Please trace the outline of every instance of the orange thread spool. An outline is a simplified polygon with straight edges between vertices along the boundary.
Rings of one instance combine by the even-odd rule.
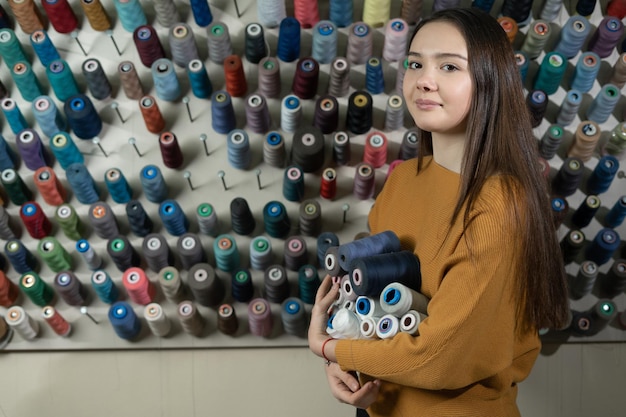
[[[145,122],[147,130],[153,133],[158,134],[165,129],[165,121],[161,113],[156,100],[153,96],[147,95],[139,100],[139,105],[141,112],[143,118]]]
[[[226,91],[233,97],[241,97],[245,96],[247,89],[247,85],[242,62],[240,57],[236,55],[229,55],[224,60],[224,70],[226,87]]]
[[[0,305],[7,308],[13,305],[18,297],[19,293],[18,289],[16,284],[9,280],[6,276],[3,271],[0,270]]]
[[[44,200],[48,205],[58,206],[64,203],[67,197],[67,193],[55,173],[50,167],[45,166],[36,170],[34,174],[34,182],[40,193],[41,193]]]
[[[61,315],[54,307],[50,306],[45,306],[42,311],[42,316],[55,333],[60,336],[64,337],[68,336],[71,330],[70,324]]]

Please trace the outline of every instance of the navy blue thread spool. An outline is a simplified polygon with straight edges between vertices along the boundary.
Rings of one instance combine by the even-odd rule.
[[[581,252],[586,242],[585,239],[585,234],[581,230],[575,229],[571,229],[567,234],[560,242],[560,246],[563,257],[564,263],[568,264],[574,261],[578,256]]]
[[[324,261],[327,249],[331,247],[338,247],[340,243],[339,238],[335,233],[331,232],[322,232],[317,239],[317,258],[319,267],[324,267]]]
[[[153,203],[160,203],[167,198],[168,190],[165,181],[159,168],[155,165],[150,164],[145,166],[142,170],[140,175],[140,179],[146,198]]]
[[[554,50],[561,53],[568,59],[572,59],[581,50],[584,43],[591,30],[591,25],[588,19],[581,16],[574,15],[569,17],[567,21],[562,27],[559,40]]]
[[[564,161],[553,181],[552,186],[552,190],[554,194],[566,197],[575,193],[579,186],[584,172],[584,163],[579,157],[567,157]]]
[[[407,251],[381,253],[365,257],[361,257],[353,260],[350,270],[350,281],[353,291],[358,295],[374,297],[379,296],[382,290],[389,284],[393,282],[399,282],[416,291],[420,291],[421,287],[421,279],[420,264],[418,259],[413,252]]]
[[[553,222],[556,230],[561,225],[567,214],[569,210],[569,205],[567,201],[564,197],[558,196],[552,196],[550,202],[552,215],[553,217]]]
[[[300,167],[292,166],[287,168],[284,172],[283,183],[283,196],[289,201],[300,201],[304,197],[305,187],[304,177],[304,173]]]
[[[30,250],[18,239],[11,239],[6,242],[4,249],[7,258],[17,273],[23,274],[30,271],[37,271],[38,267],[38,262]]]
[[[275,238],[283,238],[288,235],[291,228],[291,223],[285,206],[280,201],[270,201],[264,206],[263,211],[264,226],[268,235]]]
[[[300,39],[301,35],[300,31],[301,27],[299,21],[293,17],[285,17],[280,23],[277,48],[277,55],[279,59],[285,62],[291,62],[296,60],[300,55]]]
[[[212,127],[217,133],[226,134],[228,133],[236,127],[236,119],[231,97],[229,93],[224,90],[219,90],[214,92],[211,98],[211,109]]]
[[[366,64],[366,75],[365,86],[367,91],[372,94],[379,94],[384,92],[385,87],[384,83],[383,68],[382,62],[379,58],[375,57],[371,57]]]
[[[573,214],[571,220],[572,224],[579,228],[583,228],[589,225],[591,221],[600,207],[601,206],[601,202],[597,195],[588,195],[578,208]]]
[[[234,299],[239,302],[247,302],[251,300],[253,296],[254,292],[254,288],[252,278],[250,272],[246,269],[237,269],[232,273],[231,280],[231,292]]]
[[[533,127],[539,126],[546,112],[549,101],[545,92],[541,90],[536,89],[529,92],[526,98],[526,103],[530,112],[531,116],[531,122]]]
[[[358,258],[365,257],[372,255],[391,252],[397,252],[401,250],[400,241],[396,234],[389,230],[369,236],[365,238],[342,244],[339,248],[339,262],[342,269],[346,271],[350,271],[352,261]]]
[[[71,187],[76,198],[83,204],[92,204],[99,201],[99,190],[95,181],[84,164],[76,162],[69,165],[66,170],[66,177],[70,186]]]
[[[611,155],[604,155],[598,162],[587,182],[587,192],[591,194],[600,194],[606,192],[609,188],[620,166],[618,159]]]
[[[598,284],[601,295],[612,298],[624,292],[626,288],[626,259],[616,259],[607,273],[599,277]]]
[[[301,168],[303,172],[308,173],[314,172],[318,170],[322,167],[324,162],[325,146],[324,136],[320,128],[314,127],[300,127],[294,133],[292,141],[292,162]]]
[[[604,223],[606,227],[615,228],[621,225],[626,217],[626,195],[623,195],[617,200],[613,206],[606,215],[604,219]]]
[[[247,202],[243,197],[237,197],[232,200],[230,204],[231,220],[232,228],[234,232],[240,235],[251,235],[256,226],[256,222],[254,218]]]
[[[190,5],[194,19],[195,23],[201,27],[205,27],[212,23],[213,19],[208,0],[190,0]]]
[[[81,139],[92,139],[98,135],[102,129],[102,121],[91,100],[85,94],[79,94],[68,97],[64,105],[64,110],[69,124],[75,135]]]
[[[599,267],[609,261],[614,253],[620,245],[620,236],[615,230],[608,228],[604,228],[599,230],[595,237],[587,247],[585,254],[587,259],[595,262]]]
[[[179,236],[187,232],[189,228],[189,222],[184,212],[176,200],[165,200],[160,205],[159,210],[159,214],[164,226],[169,233],[175,236]]]
[[[522,1],[516,0],[505,0],[502,6],[501,13],[503,16],[507,16],[513,18],[517,23],[524,24],[530,17],[531,10],[532,6],[532,0],[526,0]]]
[[[109,307],[108,317],[114,330],[118,337],[127,340],[132,340],[138,337],[141,331],[141,322],[129,303],[122,301],[117,301]]]
[[[140,237],[144,237],[152,232],[153,226],[152,221],[143,207],[140,201],[136,200],[131,200],[126,205],[126,213],[131,231],[136,235]]]

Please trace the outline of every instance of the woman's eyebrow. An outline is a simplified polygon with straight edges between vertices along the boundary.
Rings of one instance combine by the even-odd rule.
[[[441,53],[437,53],[433,54],[435,58],[458,58],[467,61],[467,57],[464,56],[459,54],[454,53],[440,52]],[[409,51],[407,56],[421,57],[422,55],[418,52]]]

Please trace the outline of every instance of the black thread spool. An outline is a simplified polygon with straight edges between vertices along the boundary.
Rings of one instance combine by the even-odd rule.
[[[527,96],[526,101],[529,111],[531,115],[531,121],[532,127],[538,127],[543,119],[545,115],[548,105],[549,101],[547,96],[545,92],[541,90],[532,90]]]
[[[349,96],[348,103],[348,107],[346,117],[346,126],[347,130],[355,134],[363,134],[368,132],[372,126],[373,120],[373,103],[371,95],[365,91],[355,91]]]
[[[144,237],[153,231],[153,223],[139,200],[130,200],[126,205],[126,212],[131,231],[136,235],[140,237]]]
[[[319,73],[319,64],[313,57],[303,57],[298,60],[292,85],[292,90],[294,94],[301,99],[310,99],[314,98],[317,92]]]
[[[287,272],[285,268],[280,265],[272,265],[266,269],[264,273],[264,279],[265,297],[268,301],[276,303],[282,303],[290,294],[290,290]]]
[[[163,235],[156,233],[151,233],[146,235],[142,244],[142,252],[148,268],[155,272],[158,272],[169,266],[174,266],[174,260],[173,255],[165,238]]]
[[[561,240],[560,245],[563,257],[564,263],[568,264],[574,261],[578,256],[581,252],[585,244],[585,235],[582,231],[577,229],[574,229],[569,231],[565,237]]]
[[[581,183],[584,171],[584,163],[579,157],[569,157],[564,160],[552,183],[552,190],[553,194],[565,197],[569,196],[575,193]]]
[[[123,272],[132,267],[140,267],[140,258],[128,239],[124,235],[120,235],[115,238],[111,239],[107,242],[107,252],[119,270]]]
[[[238,319],[234,307],[230,304],[222,304],[218,309],[218,317],[217,326],[218,330],[224,334],[229,335],[233,335],[237,333],[238,327]]]
[[[351,263],[350,280],[353,290],[357,295],[361,295],[375,297],[379,295],[385,286],[392,282],[399,282],[419,292],[421,289],[421,273],[419,260],[412,251],[401,251],[380,254],[356,259]]]
[[[84,61],[82,67],[82,72],[87,84],[89,90],[94,98],[100,100],[104,100],[112,96],[112,87],[104,71],[100,62],[97,59],[91,58]]]
[[[572,311],[572,320],[571,324],[569,328],[571,333],[577,336],[587,336],[591,334],[593,319],[589,311],[582,312],[576,311]]]
[[[579,228],[583,228],[589,225],[597,212],[601,205],[600,199],[595,195],[591,195],[586,197],[577,210],[573,214],[571,220],[572,224]]]
[[[505,0],[502,6],[501,13],[503,16],[507,16],[512,18],[518,23],[522,23],[529,18],[533,2],[530,0],[526,0],[522,1],[518,0]]]
[[[207,263],[199,263],[190,268],[187,279],[189,288],[198,304],[208,307],[216,307],[221,303],[225,295],[225,289],[223,284],[215,272],[214,268]]]
[[[316,103],[313,124],[316,127],[324,134],[329,134],[337,130],[339,115],[339,106],[336,98],[330,95],[324,95],[319,97]]]
[[[339,256],[338,252],[339,250],[339,246],[331,246],[327,248],[324,257],[323,266],[328,274],[329,275],[335,277],[341,277],[345,275],[348,271],[343,270],[339,261]]]
[[[321,230],[322,220],[321,205],[314,199],[309,199],[303,201],[300,205],[299,211],[300,227],[300,233],[306,236],[317,236]]]
[[[246,26],[245,33],[245,55],[247,60],[252,63],[257,64],[267,55],[267,51],[263,28],[259,23],[251,23]]]
[[[570,280],[569,283],[570,294],[573,299],[579,299],[590,293],[591,293],[598,275],[598,267],[595,262],[586,260],[581,264],[577,275]]]
[[[231,215],[232,230],[239,235],[249,235],[255,230],[256,223],[251,211],[246,200],[240,196],[231,201],[230,207]]]
[[[591,319],[591,326],[587,335],[593,335],[598,333],[607,327],[611,322],[618,315],[618,311],[617,307],[613,301],[608,299],[599,299],[597,302],[589,311]]]
[[[321,130],[316,127],[302,127],[297,129],[294,133],[292,141],[292,162],[300,167],[304,173],[310,173],[321,169],[324,163],[324,155],[325,145],[324,136]]]
[[[206,254],[199,238],[195,233],[185,233],[178,238],[177,245],[177,251],[180,258],[182,269],[189,270],[195,265],[201,263],[206,263],[207,261]]]
[[[133,36],[133,40],[137,49],[140,59],[143,65],[148,68],[151,68],[152,64],[159,59],[166,57],[163,47],[156,31],[151,25],[139,25],[134,31]]]
[[[603,297],[612,298],[624,292],[626,288],[626,259],[616,259],[606,274],[602,275],[598,278],[598,286]]]

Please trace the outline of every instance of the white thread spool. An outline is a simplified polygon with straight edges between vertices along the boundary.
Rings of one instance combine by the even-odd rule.
[[[150,303],[145,307],[144,312],[144,316],[151,331],[155,336],[164,337],[168,335],[171,329],[171,322],[165,314],[161,306],[157,303]]]
[[[401,316],[410,310],[414,310],[426,313],[429,299],[422,294],[400,283],[395,282],[387,285],[380,294],[380,303],[383,310],[388,313],[397,316]]]
[[[19,334],[24,340],[32,340],[36,338],[39,332],[39,324],[30,317],[26,311],[20,306],[12,306],[7,310],[6,317],[7,324]]]
[[[411,310],[406,313],[400,318],[400,331],[413,335],[419,335],[419,326],[423,320],[428,316],[415,310]]]

